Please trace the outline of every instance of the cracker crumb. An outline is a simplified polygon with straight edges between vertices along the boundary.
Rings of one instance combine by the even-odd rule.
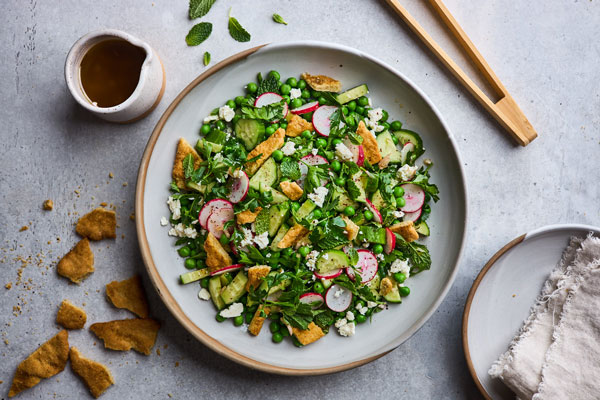
[[[109,172],[108,176],[110,177],[108,178],[112,178],[110,179],[114,178],[114,174],[111,172]]]
[[[179,366],[179,362],[175,362],[175,367],[178,367]]]
[[[135,215],[133,212],[129,217],[129,218],[131,221],[135,221]]]
[[[109,204],[106,202],[102,202],[101,201],[100,206],[105,207]]]
[[[123,187],[127,187],[128,185],[127,181],[126,183],[125,181],[122,185]]]
[[[30,228],[27,226],[22,226],[19,230],[19,232],[22,232],[27,230]]]
[[[12,282],[10,282],[6,284],[5,287],[8,291],[9,290],[12,288]]]
[[[48,199],[43,202],[43,209],[47,211],[49,211],[53,210],[53,205],[54,207],[53,201],[50,199]]]
[[[160,348],[158,348],[156,349],[156,353],[159,357],[161,354]]]

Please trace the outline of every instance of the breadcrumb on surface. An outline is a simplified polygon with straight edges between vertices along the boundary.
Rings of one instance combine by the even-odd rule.
[[[53,202],[51,199],[48,199],[43,202],[43,206],[42,206],[44,210],[49,211],[53,210],[54,203]]]

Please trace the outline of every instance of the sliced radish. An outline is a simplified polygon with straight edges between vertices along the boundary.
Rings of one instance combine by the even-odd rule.
[[[224,225],[229,221],[233,220],[235,216],[233,208],[225,207],[221,208],[215,209],[210,215],[207,221],[207,230],[211,233],[218,239],[222,236],[224,229]]]
[[[319,105],[318,101],[314,101],[303,105],[297,108],[290,110],[291,113],[300,115],[301,114],[312,112],[316,110],[319,106]]]
[[[245,266],[242,264],[235,264],[217,270],[211,273],[211,276],[216,276],[221,275],[225,273],[240,270],[240,269]]]
[[[282,102],[284,100],[283,97],[276,93],[268,92],[261,95],[255,100],[254,105],[256,107],[262,107],[270,104]],[[288,113],[288,105],[284,103],[283,114],[284,118]]]
[[[341,268],[322,274],[315,272],[312,273],[318,278],[323,279],[332,279],[339,276],[343,271],[343,269]]]
[[[363,166],[365,158],[364,149],[362,145],[359,145],[358,148],[358,154],[357,158],[356,163],[358,166]]]
[[[344,145],[351,151],[353,155],[353,160],[351,160],[357,164],[357,165],[362,166],[364,163],[364,150],[362,145],[356,145],[351,142],[349,138],[344,141]]]
[[[374,221],[381,224],[383,220],[380,212],[379,211],[373,204],[370,200],[366,199],[366,202],[367,206],[374,216],[373,219]]]
[[[229,244],[229,246],[234,255],[238,256],[238,251],[233,241],[232,240]]]
[[[384,246],[384,253],[389,254],[394,250],[396,242],[396,238],[394,234],[390,229],[386,227],[385,229],[386,231],[386,242]]]
[[[419,210],[409,213],[405,213],[403,217],[403,221],[416,221],[421,216],[422,210],[423,209],[419,209]]]
[[[325,296],[325,300],[327,307],[333,311],[338,312],[342,312],[346,310],[351,305],[352,301],[353,295],[351,291],[337,284],[333,284],[327,291]]]
[[[369,282],[376,276],[378,268],[378,263],[375,255],[369,250],[362,249],[357,251],[359,256],[359,259],[356,266],[357,269],[360,269],[361,283],[364,284]],[[355,273],[354,268],[350,267],[346,268],[346,272],[350,279],[355,280]]]
[[[339,108],[335,106],[328,106],[324,105],[316,109],[313,114],[312,118],[312,122],[314,127],[318,134],[325,137],[329,136],[330,132],[330,118],[333,113]]]
[[[221,208],[229,208],[233,209],[233,204],[227,200],[223,199],[214,199],[207,202],[200,211],[198,220],[203,229],[207,229],[207,221],[211,213],[215,210]]]
[[[239,202],[243,200],[246,196],[248,192],[249,188],[249,179],[248,175],[244,172],[240,170],[238,177],[234,178],[231,183],[230,190],[229,200],[234,204]]]
[[[401,150],[400,154],[401,156],[401,162],[404,164],[406,161],[409,153],[415,150],[415,146],[413,143],[409,142],[407,142],[403,147]]]
[[[322,295],[317,293],[312,292],[310,293],[305,293],[300,296],[299,299],[300,302],[306,304],[311,304],[313,310],[320,308],[324,302],[325,301],[323,296]]]
[[[425,200],[425,191],[419,186],[411,183],[409,184],[405,184],[401,186],[404,190],[404,194],[405,204],[400,210],[406,213],[411,213],[416,211],[422,208]]]
[[[300,179],[298,181],[299,186],[303,186],[305,180],[308,172],[308,166],[314,166],[318,165],[329,164],[326,158],[319,155],[314,155],[310,154],[305,156],[298,162],[301,175]],[[321,180],[322,185],[325,185],[327,181],[325,180]]]

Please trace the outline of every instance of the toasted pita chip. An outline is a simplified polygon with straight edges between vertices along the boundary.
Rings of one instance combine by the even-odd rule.
[[[149,355],[154,344],[160,327],[160,323],[152,319],[126,319],[100,323],[95,323],[90,326],[90,330],[99,338],[104,342],[105,348],[122,351],[127,351],[133,349],[145,355]]]
[[[208,233],[208,234],[203,247],[207,254],[206,259],[206,264],[209,268],[211,272],[224,267],[231,265],[233,261],[227,252],[223,247],[219,241],[212,233]]]
[[[116,215],[114,211],[104,209],[100,207],[85,215],[78,220],[76,227],[76,232],[80,235],[94,241],[101,240],[107,238],[116,238]]]
[[[323,75],[316,75],[314,76],[304,72],[301,76],[311,88],[317,91],[336,92],[341,91],[341,82],[330,77]]]
[[[260,332],[265,321],[266,317],[263,317],[261,312],[264,307],[265,315],[268,316],[270,312],[270,308],[260,305],[256,311],[249,325],[248,330],[252,335],[257,336]]]
[[[23,361],[18,366],[7,397],[12,397],[24,390],[32,387],[36,385],[42,380],[53,376],[64,370],[67,362],[69,350],[68,337],[68,332],[64,329],[42,345]]]
[[[281,183],[280,181],[280,187],[282,191],[288,198],[292,200],[296,200],[300,198],[303,194],[303,189],[295,182],[286,181],[282,181]]]
[[[311,322],[306,330],[301,330],[292,326],[292,330],[294,335],[302,345],[307,345],[314,342],[319,339],[326,335],[325,334],[320,327],[313,322]]]
[[[142,318],[147,318],[149,315],[148,305],[144,290],[140,276],[137,275],[124,281],[114,281],[106,285],[106,295],[115,307],[127,309]]]
[[[266,277],[270,271],[272,267],[265,265],[257,265],[259,266],[254,266],[248,269],[248,280],[246,284],[246,290],[250,290],[250,287],[258,288],[262,282],[262,278]]]
[[[239,225],[250,223],[254,222],[262,209],[262,207],[255,207],[257,208],[253,211],[247,210],[243,211],[236,215],[236,220]]]
[[[379,146],[374,135],[369,131],[363,121],[360,121],[356,133],[360,135],[363,139],[362,145],[364,150],[365,155],[370,164],[374,165],[383,159],[382,158]]]
[[[254,161],[246,163],[245,168],[246,173],[250,176],[254,175],[258,170],[271,155],[274,151],[282,147],[284,143],[285,131],[280,127],[276,132],[267,139],[256,146],[247,156],[248,161],[260,155],[260,157]]]
[[[57,266],[57,270],[58,274],[69,279],[75,283],[79,283],[86,277],[94,271],[94,256],[89,245],[88,239],[84,238],[78,242],[76,246],[60,260]]]
[[[68,300],[63,300],[59,308],[56,318],[56,322],[60,325],[67,329],[82,329],[86,322],[87,318],[86,314],[84,310],[74,305]]]
[[[192,154],[194,161],[194,169],[198,168],[202,160],[196,151],[184,138],[180,138],[177,148],[174,162],[172,172],[172,176],[177,186],[181,189],[186,189],[185,176],[183,165],[183,161],[188,154]]]
[[[312,123],[307,121],[303,118],[297,115],[293,115],[289,121],[286,130],[286,136],[292,137],[296,137],[300,135],[304,130],[315,131]]]
[[[413,221],[404,221],[391,226],[389,227],[392,232],[400,234],[407,242],[411,242],[419,239],[419,235],[414,226]]]
[[[69,358],[71,363],[71,367],[74,372],[81,377],[93,396],[97,398],[113,384],[114,384],[114,380],[109,369],[104,365],[89,359],[83,357],[76,347],[71,347],[69,354]]]
[[[305,235],[309,232],[308,229],[301,225],[297,224],[290,228],[281,240],[277,245],[278,248],[282,249],[293,246],[298,241]]]
[[[347,233],[347,238],[350,240],[354,240],[358,234],[359,230],[360,230],[359,226],[355,223],[349,218],[343,214],[342,218],[345,223],[346,223],[346,227],[344,229]]]

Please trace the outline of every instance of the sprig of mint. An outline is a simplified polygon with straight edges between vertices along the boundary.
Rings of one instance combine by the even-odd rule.
[[[212,23],[202,22],[192,27],[185,39],[188,46],[196,46],[200,44],[206,40],[210,35],[212,31]]]
[[[228,29],[230,34],[233,39],[239,42],[247,42],[251,40],[251,36],[241,25],[235,17],[231,17],[231,7],[229,13],[229,18]]]
[[[204,66],[210,65],[209,64],[211,60],[211,54],[209,52],[205,52],[203,58],[203,62]]]
[[[287,23],[283,18],[283,17],[278,14],[274,13],[272,16],[273,21],[277,23],[287,25]]]
[[[202,17],[208,13],[216,0],[189,0],[189,18],[194,19]]]

